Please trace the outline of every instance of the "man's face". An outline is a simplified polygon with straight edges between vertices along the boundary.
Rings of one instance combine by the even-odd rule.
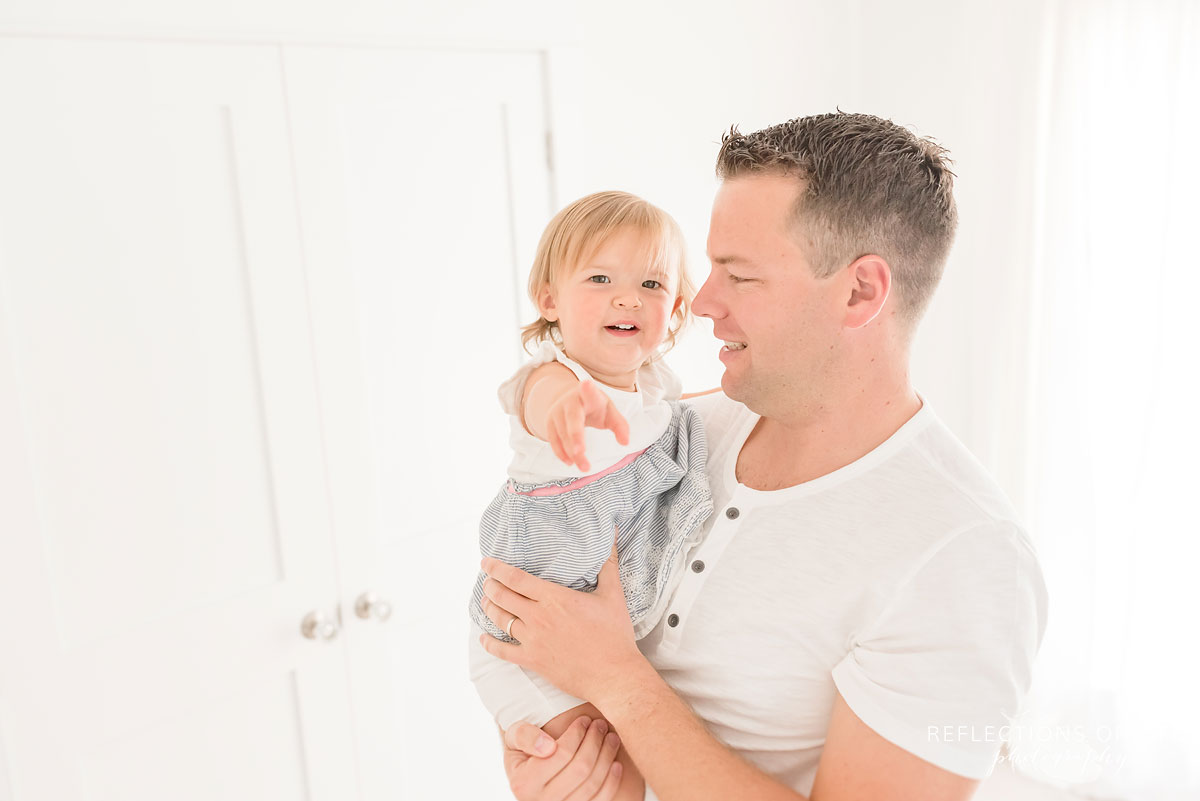
[[[820,403],[835,375],[846,300],[837,275],[826,279],[815,279],[791,218],[791,209],[804,184],[795,177],[763,175],[725,180],[714,200],[707,248],[712,271],[692,304],[696,314],[713,319],[715,337],[726,342],[719,354],[725,368],[721,384],[726,394],[762,414],[799,404]]]

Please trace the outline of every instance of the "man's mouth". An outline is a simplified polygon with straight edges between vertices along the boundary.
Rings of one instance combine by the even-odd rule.
[[[724,348],[731,351],[742,350],[747,347],[746,343],[731,341],[724,341]]]

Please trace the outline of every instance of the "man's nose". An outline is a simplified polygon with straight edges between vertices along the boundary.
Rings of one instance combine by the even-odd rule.
[[[691,306],[691,310],[695,315],[710,318],[717,316],[717,308],[714,297],[715,291],[712,285],[713,283],[712,274],[703,284],[693,299]]]

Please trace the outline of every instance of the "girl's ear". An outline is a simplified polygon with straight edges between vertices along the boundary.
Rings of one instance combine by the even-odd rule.
[[[677,296],[674,303],[671,314],[673,314],[678,311],[681,305],[683,300],[682,296]]]
[[[549,284],[545,284],[538,293],[536,301],[538,309],[543,319],[549,322],[555,322],[558,318],[555,299],[553,289]]]

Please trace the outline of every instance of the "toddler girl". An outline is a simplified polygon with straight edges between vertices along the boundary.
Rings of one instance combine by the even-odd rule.
[[[498,389],[501,405],[509,415],[513,453],[507,481],[485,511],[480,526],[481,553],[570,588],[591,592],[610,552],[616,525],[620,575],[636,638],[642,638],[661,620],[666,598],[680,575],[686,546],[696,539],[713,506],[705,472],[706,447],[698,414],[678,402],[681,384],[661,360],[687,318],[694,290],[684,271],[685,246],[677,223],[662,210],[631,194],[613,191],[589,195],[567,206],[551,220],[540,241],[529,280],[529,293],[541,316],[523,330],[523,343],[537,345],[532,359]],[[583,700],[562,692],[539,675],[485,653],[473,626],[470,649],[471,677],[486,707],[503,730],[523,719],[557,736],[579,713],[596,714]],[[469,610],[478,628],[508,643],[515,640],[483,614],[482,571],[475,582]]]

